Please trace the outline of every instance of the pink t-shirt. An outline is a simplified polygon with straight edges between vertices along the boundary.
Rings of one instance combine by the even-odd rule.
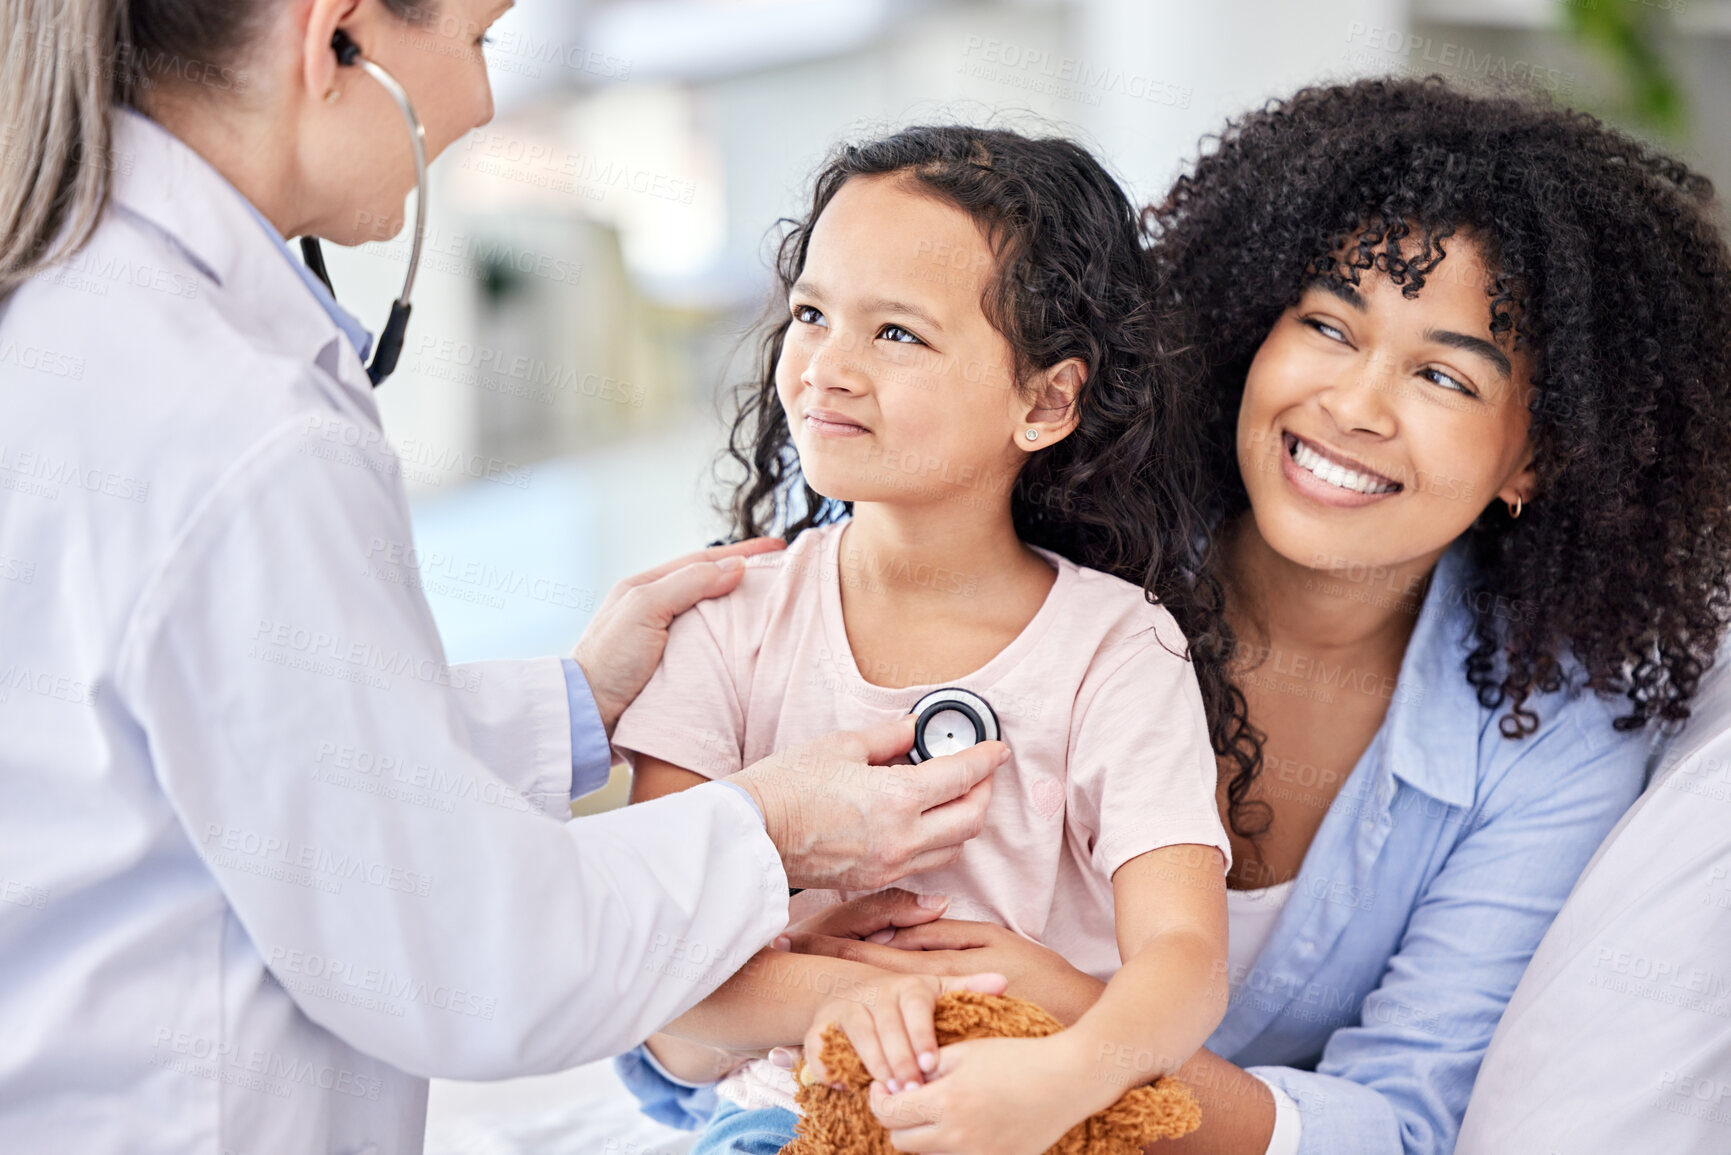
[[[1021,633],[983,667],[957,680],[892,689],[870,684],[860,674],[848,644],[842,613],[838,551],[847,547],[845,522],[804,531],[785,551],[753,557],[735,593],[704,601],[673,621],[661,666],[615,728],[614,744],[629,763],[640,752],[711,778],[727,776],[781,749],[845,729],[859,729],[905,716],[920,697],[942,685],[956,685],[984,697],[995,713],[1012,757],[996,774],[985,828],[950,866],[909,876],[895,884],[912,892],[949,894],[948,917],[995,922],[1059,952],[1080,970],[1105,980],[1119,967],[1110,879],[1119,866],[1147,851],[1185,842],[1218,847],[1230,861],[1230,848],[1216,808],[1216,771],[1201,698],[1177,623],[1135,585],[1039,549],[1058,574],[1045,602]],[[856,893],[806,890],[789,904],[793,921]],[[961,599],[972,595],[959,572],[934,570],[927,579]]]

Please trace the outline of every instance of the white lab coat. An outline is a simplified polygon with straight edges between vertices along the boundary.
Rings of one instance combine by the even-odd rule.
[[[568,821],[571,745],[566,689],[557,659],[448,666],[423,595],[387,557],[411,538],[404,490],[357,355],[225,181],[175,138],[138,117],[115,115],[115,199],[88,249],[69,267],[28,282],[0,305],[0,1150],[11,1154],[420,1152],[428,1075],[484,1079],[551,1071],[626,1049],[704,995],[785,925],[787,879],[748,799],[721,785],[581,821]]]
[[[1721,1153],[1731,1150],[1731,675],[1729,650],[1704,681],[1690,723],[1666,751],[1650,785],[1596,852],[1533,957],[1487,1050],[1458,1139],[1456,1155],[1523,1153],[1577,1155]]]

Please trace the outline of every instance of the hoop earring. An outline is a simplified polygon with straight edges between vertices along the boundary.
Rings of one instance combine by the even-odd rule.
[[[1512,504],[1507,505],[1510,517],[1514,519],[1519,517],[1523,508],[1523,500],[1518,494],[1516,501]]]

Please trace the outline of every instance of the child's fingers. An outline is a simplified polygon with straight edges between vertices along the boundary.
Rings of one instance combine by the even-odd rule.
[[[894,1077],[886,1058],[878,1035],[878,1025],[872,1015],[861,1010],[846,1017],[840,1024],[868,1073],[875,1079],[886,1083]],[[817,1041],[817,1047],[821,1049],[821,1031],[814,1031]],[[808,1037],[807,1054],[813,1053]]]
[[[890,1071],[888,1085],[893,1093],[905,1087],[917,1085],[921,1080],[921,1073],[908,1029],[909,1020],[916,1021],[922,1012],[929,1021],[931,1015],[934,995],[920,988],[908,988],[897,992],[898,996],[890,1005],[874,1009],[878,1038]]]
[[[915,1085],[936,1069],[938,1047],[933,1019],[936,996],[928,992],[910,992],[924,997],[903,997],[903,1018],[909,1042],[919,1074],[915,1079]]]

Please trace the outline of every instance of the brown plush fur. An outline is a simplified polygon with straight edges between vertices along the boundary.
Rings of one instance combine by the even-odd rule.
[[[844,1034],[832,1024],[824,1033],[823,1064],[832,1082],[846,1085],[841,1091],[824,1084],[808,1086],[802,1077],[796,1098],[803,1114],[795,1140],[783,1148],[782,1155],[897,1155],[885,1130],[870,1111],[868,1089],[872,1080]],[[1147,1143],[1190,1133],[1200,1125],[1201,1111],[1189,1088],[1171,1077],[1128,1090],[1114,1105],[1074,1126],[1045,1155],[1138,1155]],[[1021,999],[955,991],[939,997],[933,1018],[939,1045],[986,1037],[1040,1037],[1058,1032],[1063,1026],[1039,1006]]]

